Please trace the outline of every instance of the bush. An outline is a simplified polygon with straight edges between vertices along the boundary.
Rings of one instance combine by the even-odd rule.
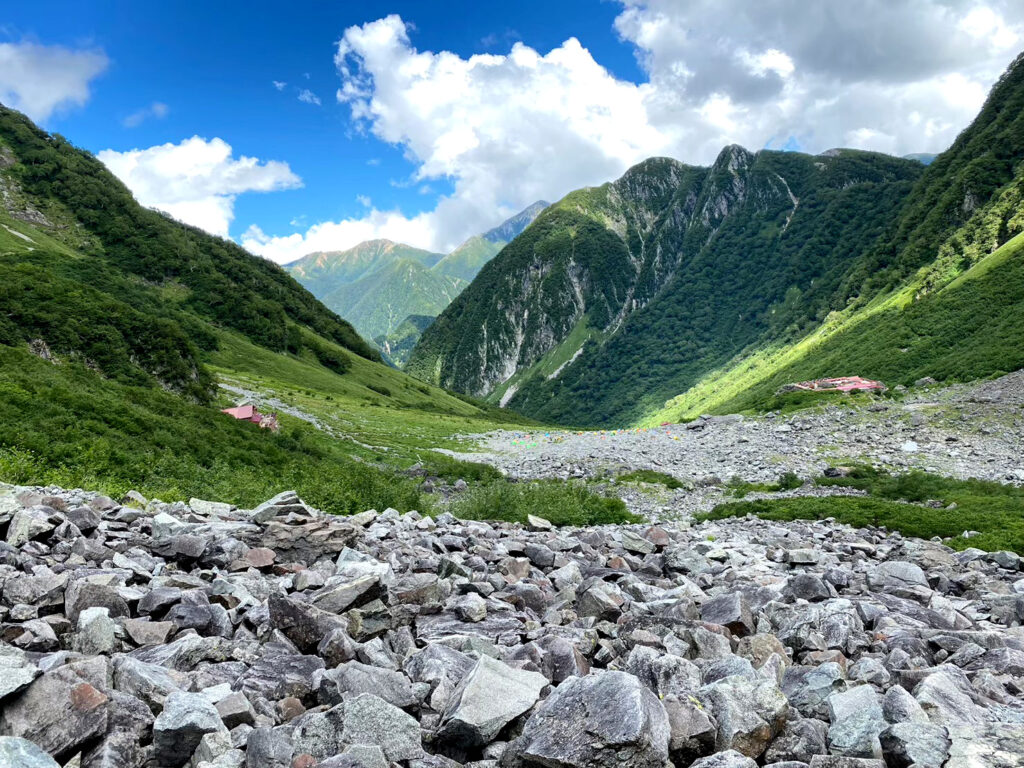
[[[513,483],[500,481],[473,488],[458,496],[449,509],[458,518],[476,520],[497,520],[526,523],[527,515],[542,517],[557,525],[579,526],[637,522],[642,520],[629,512],[621,499],[600,495],[593,492],[582,482],[542,481],[526,483]]]
[[[454,482],[460,479],[470,482],[487,482],[504,479],[502,473],[494,467],[488,464],[459,460],[447,455],[431,451],[430,455],[420,461],[423,471],[427,476],[438,477],[448,482]]]
[[[684,488],[685,484],[671,475],[665,473],[647,469],[635,470],[617,477],[618,482],[637,483],[660,484],[671,490]]]

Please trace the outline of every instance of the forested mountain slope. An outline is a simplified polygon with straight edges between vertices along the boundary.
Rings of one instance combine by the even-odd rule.
[[[1012,290],[997,290],[1001,271],[1014,269],[1016,256],[1001,256],[991,276],[928,300],[920,309],[889,318],[886,328],[860,322],[884,303],[922,301],[1009,241],[1019,226],[1013,188],[1024,153],[1024,69],[1018,60],[1000,80],[975,122],[929,166],[872,153],[833,150],[817,156],[726,148],[711,168],[693,168],[665,159],[647,160],[610,185],[574,192],[549,209],[498,257],[425,333],[407,365],[416,376],[499,401],[532,416],[580,425],[622,424],[686,416],[714,407],[724,410],[764,405],[777,384],[809,376],[858,374],[902,382],[922,370],[950,378],[985,376],[1015,364],[993,341],[985,355],[958,357],[933,337],[914,354],[876,354],[879,338],[905,339],[928,334],[910,327],[949,312],[989,318],[988,327],[1010,332],[1021,301]],[[830,338],[842,328],[843,352],[824,354],[840,337]],[[1004,288],[1017,284],[1008,270]]]
[[[923,169],[919,163],[876,154],[843,150],[817,157],[781,152],[752,153],[735,145],[724,149],[712,168],[692,167],[664,157],[643,162],[612,184],[576,191],[548,209],[496,258],[424,334],[407,367],[414,375],[474,394],[500,398],[515,409],[572,424],[622,423],[661,403],[765,333],[813,321],[828,312],[827,301],[849,266],[884,228]]]
[[[765,406],[782,383],[827,375],[840,369],[906,385],[925,375],[941,380],[966,380],[1005,373],[1024,366],[1024,184],[1024,67],[1019,58],[994,88],[979,116],[931,166],[914,188],[897,220],[850,274],[835,302],[838,309],[810,334],[792,343],[784,338],[731,362],[648,418],[685,418],[701,410],[724,411]]]
[[[334,343],[373,360],[379,357],[347,323],[331,312],[279,267],[229,242],[183,225],[138,205],[125,187],[99,161],[59,137],[46,134],[19,113],[0,106],[0,182],[6,247],[0,253],[5,278],[0,285],[0,339],[7,343],[34,341],[58,354],[74,356],[109,376],[136,383],[149,381],[201,400],[209,398],[211,379],[199,361],[199,349],[215,347],[214,327],[232,328],[256,344],[278,351],[307,344],[329,357],[327,346]]]

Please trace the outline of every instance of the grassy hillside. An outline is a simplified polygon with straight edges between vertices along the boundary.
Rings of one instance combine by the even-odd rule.
[[[384,365],[352,329],[279,268],[236,247],[138,206],[124,187],[91,156],[39,131],[20,114],[2,109],[0,121],[0,332],[0,481],[90,487],[118,495],[132,488],[168,500],[204,497],[251,505],[292,486],[312,503],[337,513],[390,506],[405,510],[424,504],[415,481],[396,473],[419,460],[453,477],[480,472],[429,451],[435,445],[460,446],[457,436],[523,420],[420,383]],[[278,435],[219,413],[251,391],[266,410],[279,409],[282,428]],[[245,392],[218,389],[217,381]]]
[[[504,240],[494,241],[488,240],[481,236],[473,236],[447,255],[435,265],[434,271],[446,275],[459,278],[468,284],[479,272],[482,267],[496,255],[506,244]]]
[[[372,359],[378,355],[355,333],[351,326],[329,311],[276,265],[251,255],[237,245],[172,221],[160,213],[140,207],[125,187],[98,160],[59,137],[44,133],[19,113],[0,106],[0,142],[3,146],[5,186],[43,217],[35,223],[49,222],[56,231],[65,228],[63,241],[86,261],[100,261],[93,272],[90,264],[65,265],[62,260],[52,262],[52,270],[69,279],[86,278],[94,289],[116,295],[105,288],[108,275],[139,284],[127,303],[139,302],[143,293],[162,292],[176,303],[179,312],[193,314],[208,322],[236,330],[261,345],[278,351],[287,348],[290,324],[306,326],[324,338]],[[108,274],[98,274],[105,267]]]
[[[425,331],[406,368],[420,378],[481,396],[544,421],[583,426],[624,425],[690,417],[704,411],[778,407],[773,394],[780,384],[816,377],[858,374],[904,384],[926,375],[946,381],[988,376],[1021,367],[1022,305],[1018,248],[1010,242],[1024,227],[1024,59],[1018,58],[996,85],[975,121],[931,164],[852,150],[832,150],[817,156],[726,147],[711,168],[693,168],[659,157],[639,164],[614,183],[574,192],[551,207],[484,269],[471,286]]]
[[[423,332],[434,320],[434,316],[422,315],[410,315],[389,334],[376,337],[374,341],[380,349],[385,360],[399,368],[404,368],[409,356]]]
[[[310,254],[286,266],[292,275],[323,301],[325,305],[350,321],[363,336],[381,349],[402,349],[401,353],[389,355],[387,360],[401,366],[423,330],[416,324],[400,328],[407,317],[413,315],[434,317],[444,310],[489,260],[526,227],[547,204],[538,201],[483,235],[471,237],[447,256],[384,240],[366,241],[344,251]]]
[[[286,270],[318,297],[322,297],[342,284],[354,282],[375,272],[398,260],[406,259],[430,268],[440,261],[445,255],[382,239],[377,239],[364,242],[346,250],[312,253],[286,265]]]

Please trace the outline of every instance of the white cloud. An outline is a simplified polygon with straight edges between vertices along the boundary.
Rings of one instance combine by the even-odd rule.
[[[799,0],[752,3],[742,0],[619,0],[623,7],[614,25],[622,40],[633,45],[647,79],[638,84],[614,78],[574,37],[544,54],[518,42],[506,54],[463,57],[450,52],[417,51],[410,38],[411,27],[394,15],[345,30],[334,59],[341,79],[336,99],[349,106],[354,122],[378,139],[399,147],[415,168],[409,181],[418,185],[441,179],[453,189],[430,211],[413,216],[372,208],[359,219],[317,224],[305,234],[276,238],[260,232],[245,240],[248,248],[281,262],[311,251],[346,248],[367,237],[385,237],[436,250],[448,249],[536,199],[556,200],[573,188],[605,182],[646,157],[665,153],[690,163],[710,163],[725,144],[739,143],[753,149],[781,145],[793,138],[810,153],[845,144],[900,154],[943,150],[979,110],[987,90],[1009,62],[1013,44],[1024,37],[1024,3],[1014,0],[866,0],[856,3],[809,3]]]
[[[287,85],[287,82],[274,80],[273,79],[272,83],[275,88],[279,91],[283,91]]]
[[[71,106],[83,106],[89,98],[89,83],[107,68],[109,60],[102,50],[74,50],[59,46],[49,46],[28,42],[15,43],[0,43],[0,101],[23,112],[35,121],[46,121],[55,110]]]
[[[321,106],[321,100],[318,96],[308,89],[302,89],[299,93],[298,100],[302,102],[318,106]]]
[[[301,180],[294,174],[286,163],[275,161],[262,162],[256,158],[244,156],[234,158],[231,146],[220,138],[206,139],[196,136],[176,144],[169,143],[148,148],[125,151],[103,150],[96,156],[127,185],[141,204],[163,210],[178,219],[214,234],[226,237],[233,217],[233,207],[236,195],[247,192],[267,192],[301,186]]]
[[[162,119],[169,113],[169,107],[165,104],[161,102],[153,102],[152,104],[133,113],[127,116],[122,122],[124,126],[129,128],[136,127],[149,118]]]

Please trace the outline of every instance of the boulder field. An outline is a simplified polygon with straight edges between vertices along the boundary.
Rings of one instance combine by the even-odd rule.
[[[549,768],[755,768],[967,768],[1024,766],[1024,572],[1015,553],[962,551],[876,529],[856,530],[827,521],[780,524],[750,518],[715,522],[557,529],[537,518],[528,526],[371,511],[347,518],[324,516],[287,491],[251,511],[197,499],[168,505],[131,494],[119,503],[91,492],[0,486],[0,714],[0,764],[6,768]]]

